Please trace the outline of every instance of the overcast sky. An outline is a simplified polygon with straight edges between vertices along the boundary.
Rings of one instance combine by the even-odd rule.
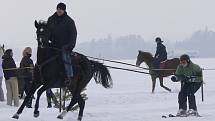
[[[156,36],[160,36],[168,41],[179,41],[191,36],[194,31],[201,29],[205,29],[206,25],[211,30],[215,30],[215,18],[214,14],[215,8],[215,0],[60,0],[67,4],[67,13],[75,20],[78,31],[78,43],[88,41],[94,39],[103,38],[110,34],[114,37],[130,34],[139,34],[144,37],[148,41],[152,41]],[[0,25],[0,43],[5,43],[8,47],[21,46],[36,46],[34,20],[46,19],[55,12],[57,3],[61,1],[57,0],[3,0],[0,5],[1,16]]]

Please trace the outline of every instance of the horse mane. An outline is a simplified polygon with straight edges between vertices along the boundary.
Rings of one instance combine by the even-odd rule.
[[[149,59],[153,58],[153,55],[149,52],[140,51],[144,57],[145,59]]]

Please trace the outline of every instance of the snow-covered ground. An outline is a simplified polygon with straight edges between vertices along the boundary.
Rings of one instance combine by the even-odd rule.
[[[174,83],[170,81],[170,78],[165,78],[165,84],[173,90],[173,92],[169,93],[159,86],[158,80],[154,94],[151,94],[151,80],[148,75],[118,70],[110,69],[111,75],[113,79],[114,85],[113,89],[104,89],[101,85],[97,85],[92,79],[88,86],[86,92],[89,98],[86,102],[86,105],[84,113],[83,121],[158,121],[163,120],[168,121],[172,120],[181,121],[211,121],[215,120],[215,87],[215,80],[215,71],[204,71],[204,79],[205,83],[204,87],[205,101],[201,103],[201,91],[199,90],[196,94],[197,104],[199,112],[203,117],[195,118],[197,117],[181,118],[161,118],[162,115],[166,115],[170,113],[176,113],[178,109],[177,97],[180,87],[179,83]],[[33,109],[25,109],[21,115],[19,121],[59,121],[56,117],[59,113],[57,109],[53,108],[49,109],[46,108],[47,104],[45,94],[41,97],[40,110],[40,118],[33,118]],[[11,117],[17,110],[17,108],[13,107],[6,106],[6,102],[0,102],[0,121],[15,121]],[[215,59],[193,59],[194,62],[200,65],[205,68],[215,68]],[[74,121],[77,119],[78,111],[68,113],[64,120],[65,121]],[[125,61],[131,63],[134,64],[136,60]],[[146,66],[143,63],[142,66]]]

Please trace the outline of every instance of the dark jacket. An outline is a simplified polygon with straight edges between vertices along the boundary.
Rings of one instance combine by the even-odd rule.
[[[16,65],[13,59],[10,55],[3,55],[2,58],[3,60],[2,65],[3,69],[17,68],[16,67]],[[5,79],[7,80],[11,77],[17,77],[17,70],[3,70]]]
[[[167,58],[167,53],[166,48],[162,43],[158,43],[157,46],[155,57],[157,57],[161,59],[162,60],[166,60]]]
[[[28,56],[24,56],[21,61],[20,64],[20,68],[26,68],[24,69],[19,70],[22,72],[20,73],[22,77],[32,78],[32,70],[34,70],[29,67],[33,67],[33,63],[32,59]]]
[[[52,42],[53,46],[61,49],[62,47],[66,45],[67,46],[71,49],[73,49],[75,47],[77,35],[77,31],[76,29],[75,22],[68,16],[66,12],[65,13],[63,16],[58,16],[57,13],[54,14],[50,17],[49,18],[47,24],[49,29],[51,33],[51,38],[50,38]]]

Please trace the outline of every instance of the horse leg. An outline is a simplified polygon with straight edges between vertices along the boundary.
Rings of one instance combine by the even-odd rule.
[[[83,116],[83,113],[85,105],[85,101],[79,93],[78,99],[78,103],[80,110],[79,109],[78,121],[81,121]]]
[[[14,114],[12,118],[17,119],[19,118],[19,116],[22,112],[24,108],[28,102],[29,100],[33,95],[37,89],[40,85],[38,85],[36,86],[31,88],[31,89],[25,98],[22,104],[16,113],[17,114]]]
[[[78,96],[74,95],[71,100],[70,103],[66,108],[66,110],[63,110],[62,113],[61,113],[56,117],[59,119],[63,119],[66,115],[68,112],[69,110],[70,112],[70,110],[77,102],[77,97]]]
[[[38,117],[39,115],[39,110],[38,112],[39,105],[39,101],[40,97],[42,94],[47,88],[47,86],[42,86],[37,92],[37,97],[35,105],[34,116],[34,117]]]
[[[156,77],[155,76],[151,76],[152,82],[152,93],[154,93],[156,82]]]
[[[160,82],[160,86],[167,90],[167,91],[171,92],[171,89],[165,86],[164,87],[163,81],[163,77],[159,77]]]

